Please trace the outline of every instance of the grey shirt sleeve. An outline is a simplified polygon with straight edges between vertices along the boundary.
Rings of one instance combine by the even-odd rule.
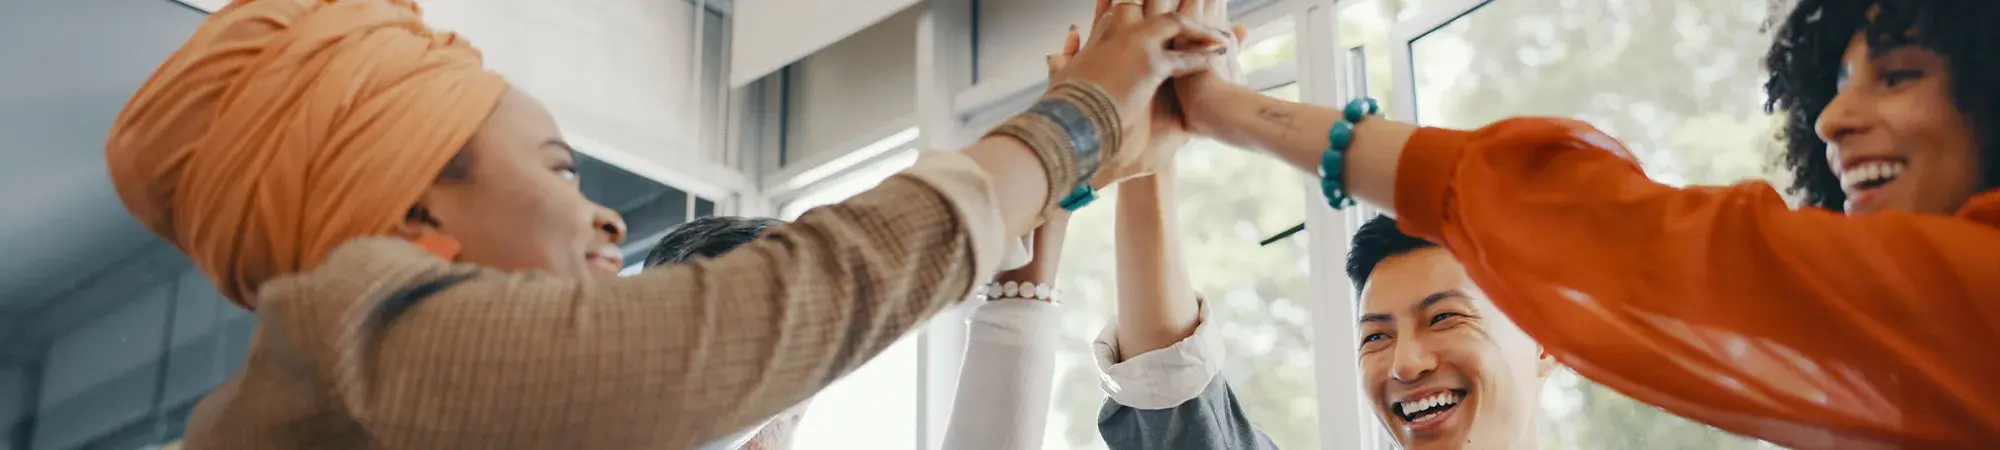
[[[1098,428],[1109,449],[1117,450],[1213,449],[1248,450],[1277,449],[1267,435],[1252,425],[1225,378],[1215,375],[1198,396],[1178,405],[1165,409],[1149,410],[1123,405],[1112,399],[1105,400],[1098,417]]]

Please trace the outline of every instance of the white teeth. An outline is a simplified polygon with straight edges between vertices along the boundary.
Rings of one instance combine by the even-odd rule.
[[[1457,404],[1460,400],[1456,394],[1448,391],[1431,395],[1425,398],[1411,401],[1399,402],[1398,407],[1405,416],[1413,416],[1418,413],[1436,408]]]
[[[1845,168],[1840,175],[1840,180],[1843,187],[1851,191],[1857,190],[1864,185],[1892,180],[1908,167],[1903,161],[1871,160],[1855,166]]]

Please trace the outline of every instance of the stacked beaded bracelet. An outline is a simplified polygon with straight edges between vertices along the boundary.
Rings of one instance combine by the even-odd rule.
[[[1011,298],[1054,301],[1058,293],[1052,284],[1038,284],[1031,282],[1021,282],[1009,281],[989,283],[978,292],[983,299],[988,300],[1006,299]]]
[[[1370,98],[1360,98],[1349,102],[1343,109],[1343,120],[1336,122],[1328,132],[1329,147],[1322,155],[1318,169],[1322,190],[1329,202],[1330,206],[1336,210],[1355,205],[1354,201],[1347,193],[1341,181],[1341,176],[1344,169],[1344,155],[1354,140],[1355,125],[1364,119],[1379,112],[1379,107],[1376,101]]]

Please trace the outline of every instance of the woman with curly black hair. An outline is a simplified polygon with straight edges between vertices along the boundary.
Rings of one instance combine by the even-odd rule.
[[[1785,18],[1769,56],[1771,108],[1787,119],[1788,162],[1810,207],[1794,210],[1766,183],[1676,189],[1649,180],[1621,144],[1580,121],[1512,118],[1472,132],[1408,125],[1374,117],[1373,102],[1358,101],[1338,110],[1276,100],[1206,75],[1178,81],[1191,128],[1234,144],[1266,150],[1322,177],[1322,187],[1338,207],[1350,194],[1397,214],[1401,230],[1448,248],[1496,305],[1562,363],[1586,377],[1640,400],[1724,429],[1797,448],[1990,448],[2000,437],[2000,327],[2000,100],[2000,2],[1989,0],[1805,0]],[[1430,326],[1455,333],[1452,320]]]

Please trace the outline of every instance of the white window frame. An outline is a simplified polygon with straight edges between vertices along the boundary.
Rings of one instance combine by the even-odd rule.
[[[1391,100],[1393,119],[1418,124],[1421,117],[1414,85],[1413,46],[1416,40],[1440,29],[1488,4],[1494,0],[1451,0],[1437,4],[1426,4],[1425,9],[1419,15],[1397,23],[1392,29],[1393,42],[1392,71],[1397,96]]]
[[[1312,242],[1315,287],[1336,291],[1316,293],[1328,308],[1338,304],[1341,310],[1318,315],[1315,321],[1317,343],[1335,341],[1349,344],[1338,348],[1316,344],[1320,358],[1322,431],[1351,426],[1357,427],[1340,431],[1356,439],[1339,446],[1329,440],[1323,440],[1324,449],[1343,448],[1378,449],[1388,446],[1361,389],[1354,316],[1358,294],[1345,279],[1344,269],[1347,240],[1366,220],[1384,212],[1367,204],[1337,212],[1320,205],[1308,205],[1316,212],[1309,218],[1318,220],[1318,227],[1309,219],[1309,231],[1319,236],[1333,235],[1313,230],[1330,230],[1337,222],[1341,227],[1341,239],[1335,242],[1317,239]],[[1334,99],[1313,97],[1314,104],[1339,104],[1349,98],[1366,94],[1366,73],[1349,69],[1357,49],[1361,52],[1390,51],[1395,97],[1388,99],[1390,118],[1417,124],[1418,116],[1411,47],[1416,40],[1489,3],[1494,0],[1449,0],[1423,4],[1423,12],[1392,25],[1389,49],[1369,48],[1338,40],[1338,10],[1368,0],[1336,0],[1337,10],[1323,21],[1329,29],[1314,36],[1328,37],[1339,45],[1326,51],[1311,50],[1312,60],[1323,60],[1331,76],[1322,81],[1340,87],[1343,94]],[[1343,399],[1323,394],[1344,382],[1350,385],[1351,398]],[[1326,411],[1352,411],[1353,418],[1331,417]],[[1316,194],[1313,198],[1324,201],[1324,197]],[[1324,286],[1337,283],[1338,288]]]

